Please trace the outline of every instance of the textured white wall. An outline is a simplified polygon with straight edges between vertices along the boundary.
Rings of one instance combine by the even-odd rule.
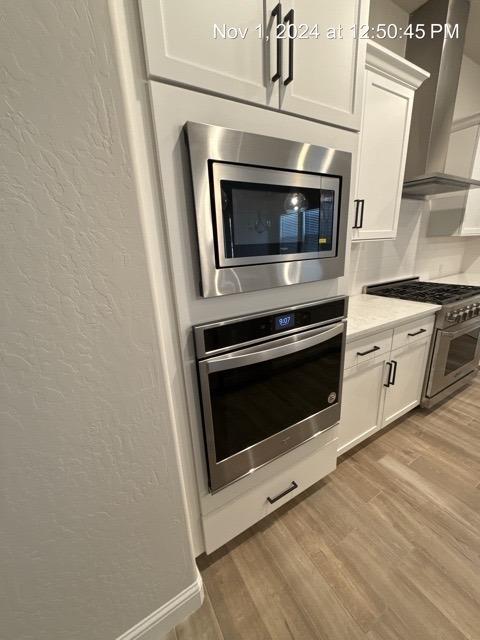
[[[0,25],[1,58],[0,157],[1,212],[0,219],[0,301],[1,539],[3,597],[0,618],[0,637],[12,640],[112,640],[195,581],[195,568],[189,545],[163,367],[158,344],[148,270],[129,153],[106,0],[4,0]]]

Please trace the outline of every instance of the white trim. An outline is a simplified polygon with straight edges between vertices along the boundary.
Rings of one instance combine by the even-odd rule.
[[[464,117],[453,122],[451,131],[453,132],[472,127],[480,124],[480,113],[476,113],[469,116]]]
[[[197,571],[197,578],[193,583],[158,609],[150,614],[115,640],[158,640],[168,633],[174,626],[183,620],[201,606],[204,597],[203,582],[200,573]]]
[[[368,39],[367,43],[366,68],[402,84],[414,90],[418,89],[424,81],[430,77],[430,73],[373,41]]]
[[[185,381],[181,375],[172,375],[172,371],[179,372],[183,371],[171,266],[168,256],[164,212],[153,142],[154,134],[146,81],[145,65],[138,2],[108,0],[118,63],[117,68],[121,82],[127,130],[139,206],[139,213],[143,231],[153,301],[155,309],[159,351],[170,390],[168,396],[170,417],[180,475],[179,482],[187,515],[188,531],[196,558],[205,550],[200,519],[200,510],[192,442],[188,427],[181,431],[177,425],[188,424],[187,404]]]

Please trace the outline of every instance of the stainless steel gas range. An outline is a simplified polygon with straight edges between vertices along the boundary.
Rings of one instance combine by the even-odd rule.
[[[421,405],[427,407],[432,407],[471,382],[477,371],[480,358],[480,287],[420,281],[417,277],[398,281],[365,287],[365,292],[370,294],[441,305],[436,320],[430,351]]]

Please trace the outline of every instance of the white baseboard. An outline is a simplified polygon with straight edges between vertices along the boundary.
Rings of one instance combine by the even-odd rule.
[[[117,640],[160,640],[177,624],[183,620],[201,606],[204,597],[203,582],[200,573],[197,571],[197,578],[194,582],[158,609],[142,620],[116,639]]]

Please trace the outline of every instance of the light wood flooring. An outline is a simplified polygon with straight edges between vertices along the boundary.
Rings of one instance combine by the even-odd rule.
[[[480,376],[474,384],[435,410],[417,410],[343,457],[334,473],[211,556],[199,559],[206,592],[203,607],[168,635],[168,640],[480,640]]]

